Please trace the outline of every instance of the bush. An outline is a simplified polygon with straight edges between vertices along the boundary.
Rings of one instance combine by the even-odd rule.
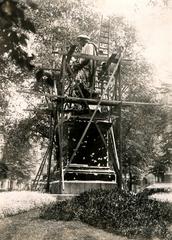
[[[129,193],[116,189],[114,190],[94,190],[83,193],[73,199],[55,203],[56,204],[52,204],[42,212],[41,217],[46,219],[65,220],[80,220],[84,222],[93,226],[108,230],[108,231],[113,232],[127,236],[134,236],[139,235],[150,239],[155,236],[160,237],[163,239],[167,239],[167,235],[169,234],[167,230],[167,224],[172,223],[172,209],[171,205],[167,203],[163,203],[152,200],[146,199],[142,199]]]

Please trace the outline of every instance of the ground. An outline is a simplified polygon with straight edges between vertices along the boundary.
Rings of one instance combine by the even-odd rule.
[[[56,201],[56,196],[34,192],[25,192],[27,191],[19,192],[14,192],[0,193],[0,240],[129,240],[128,238],[109,233],[100,229],[92,227],[79,221],[70,221],[68,222],[39,219],[40,211],[38,208],[50,203]],[[132,240],[142,240],[139,238],[129,239]],[[172,226],[170,226],[170,231],[172,231]],[[158,239],[152,239],[155,240],[160,240]],[[25,210],[22,214],[21,212]]]
[[[91,227],[78,221],[65,222],[61,221],[57,222],[58,221],[50,221],[39,219],[39,210],[31,210],[31,211],[17,215],[12,217],[8,217],[0,220],[0,239],[3,240],[49,240],[53,239],[54,240],[128,240],[127,238],[108,233],[102,230]]]

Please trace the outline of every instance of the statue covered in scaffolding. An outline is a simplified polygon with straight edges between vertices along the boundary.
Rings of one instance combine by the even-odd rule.
[[[71,68],[75,78],[75,92],[77,96],[82,97],[88,98],[93,97],[93,98],[98,96],[95,91],[95,87],[96,67],[96,60],[93,58],[98,55],[97,51],[97,47],[94,43],[90,41],[90,37],[86,35],[82,34],[77,37],[77,44],[73,55],[75,56],[75,52],[78,52],[82,56],[83,54],[83,58],[81,57],[74,60],[71,65]]]
[[[113,119],[109,118],[109,112],[103,110],[101,103],[106,92],[112,81],[108,79],[101,84],[96,72],[97,62],[101,67],[102,57],[98,56],[95,44],[91,42],[89,37],[85,35],[79,35],[77,39],[77,44],[70,47],[67,52],[63,52],[62,57],[62,62],[59,71],[58,77],[52,79],[60,88],[55,96],[51,95],[50,99],[52,102],[51,107],[53,107],[51,115],[50,130],[50,142],[49,146],[50,152],[48,155],[47,185],[46,190],[55,193],[74,193],[89,189],[90,181],[93,188],[102,187],[106,186],[110,188],[114,186],[120,177],[120,172],[113,128]],[[108,74],[108,69],[112,61],[110,58],[104,56],[106,67],[102,70],[103,80],[105,80],[104,74]],[[56,163],[55,169],[51,169],[51,158],[52,154]],[[45,81],[50,80],[48,76],[43,76],[41,71],[40,79]],[[96,92],[99,91],[102,95],[100,98]],[[101,182],[98,187],[97,183],[98,179]],[[53,150],[54,149],[57,155],[53,155]],[[79,107],[75,110],[75,104]],[[90,111],[85,111],[86,108]]]

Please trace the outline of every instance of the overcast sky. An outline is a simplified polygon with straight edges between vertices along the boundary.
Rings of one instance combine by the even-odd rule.
[[[123,16],[136,27],[140,40],[145,47],[145,55],[148,61],[154,66],[155,78],[155,83],[161,82],[164,83],[172,83],[172,25],[172,0],[168,0],[168,7],[161,4],[162,0],[156,0],[158,5],[153,7],[147,5],[148,0],[95,0],[99,9],[101,9],[104,14],[114,14]]]

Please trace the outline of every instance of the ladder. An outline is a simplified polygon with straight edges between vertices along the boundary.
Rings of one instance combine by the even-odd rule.
[[[48,151],[46,151],[42,161],[39,168],[35,178],[32,184],[31,189],[32,191],[36,191],[38,187],[40,179],[42,175],[43,170],[46,163],[49,152],[49,146],[47,150]]]
[[[110,18],[103,18],[103,15],[101,19],[100,32],[99,37],[98,52],[99,56],[104,56],[109,57],[109,48],[110,32]]]
[[[110,34],[110,18],[106,18],[102,16],[101,18],[100,31],[99,35],[98,50],[98,55],[102,57],[107,57],[107,60],[109,57],[109,52],[110,48],[109,50]],[[104,91],[105,84],[108,82],[103,78],[105,77],[100,76],[101,70],[102,72],[103,64],[105,63],[100,63],[102,64],[97,66],[97,70],[95,82],[95,90],[97,90],[101,92],[101,96]],[[104,97],[107,99],[109,99],[109,94],[108,91]]]

